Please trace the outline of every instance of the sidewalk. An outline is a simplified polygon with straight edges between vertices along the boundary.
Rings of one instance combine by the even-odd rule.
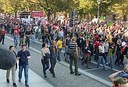
[[[29,69],[29,86],[32,87],[53,87],[53,86],[39,76],[35,73]],[[6,70],[0,70],[0,80],[1,78],[0,83],[0,87],[13,87],[12,83],[13,84],[12,82],[11,73],[10,71],[10,83],[7,83],[6,80]],[[25,87],[24,80],[24,74],[23,72],[23,77],[21,81],[22,82],[18,82],[18,73],[17,75],[18,71],[17,69],[16,75],[16,79],[17,87]]]
[[[28,80],[29,78],[28,82],[29,80],[28,84],[29,82],[29,87],[55,87],[50,84],[45,80],[34,72],[29,68],[29,73]],[[12,77],[11,76],[12,76],[12,72],[10,72],[10,82],[11,83],[7,83],[6,80],[6,70],[1,70],[0,68],[0,87],[13,87]],[[18,73],[19,69],[17,67],[16,76],[16,81],[17,87],[25,87],[24,71],[22,74],[22,78],[21,82],[18,82]],[[6,39],[5,42],[6,44],[5,45],[1,45],[0,43],[0,47],[1,46],[5,48],[8,48],[11,44],[12,46],[13,42]]]

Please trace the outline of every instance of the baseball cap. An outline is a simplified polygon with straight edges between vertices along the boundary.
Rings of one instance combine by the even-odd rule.
[[[119,75],[119,77],[124,78],[128,78],[128,72],[121,72]]]
[[[122,73],[122,78],[128,78],[128,73],[124,73],[123,75]]]

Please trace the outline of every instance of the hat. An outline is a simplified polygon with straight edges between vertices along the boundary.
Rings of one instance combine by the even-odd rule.
[[[128,78],[128,72],[123,72],[119,73],[119,76],[122,78]]]
[[[114,84],[124,84],[128,83],[128,80],[125,80],[121,77],[117,77],[114,82]]]
[[[128,73],[124,73],[122,76],[122,78],[128,78]]]

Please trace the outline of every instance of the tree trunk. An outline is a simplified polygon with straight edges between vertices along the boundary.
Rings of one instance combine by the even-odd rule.
[[[47,14],[48,18],[48,22],[50,22],[50,18],[51,14],[50,9],[48,9]]]
[[[17,18],[17,11],[15,11],[14,16],[15,14],[15,18]]]

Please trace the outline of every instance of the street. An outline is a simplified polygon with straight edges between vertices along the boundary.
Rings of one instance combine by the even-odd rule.
[[[30,49],[29,47],[28,49],[30,52],[32,57],[29,61],[30,67],[30,69],[55,87],[110,87],[111,85],[111,83],[108,77],[109,75],[117,70],[119,70],[122,68],[120,67],[114,67],[116,68],[112,70],[108,69],[107,71],[104,71],[102,67],[98,68],[96,68],[96,65],[94,61],[93,60],[90,64],[91,69],[87,69],[86,67],[81,67],[79,66],[79,72],[83,75],[79,76],[71,75],[69,69],[69,64],[65,62],[64,61],[64,55],[62,50],[61,57],[62,61],[57,63],[56,67],[55,68],[56,78],[53,78],[49,71],[47,71],[47,76],[49,77],[45,78],[44,78],[43,74],[43,70],[42,65],[40,59],[41,61],[41,52],[40,54],[41,44],[39,43],[31,43]],[[8,35],[7,34],[5,42],[5,46],[13,45],[13,40],[12,36]],[[20,47],[18,47],[17,46],[16,51],[20,50]],[[81,64],[78,64],[78,66],[79,65]],[[80,61],[78,62],[80,63]]]

